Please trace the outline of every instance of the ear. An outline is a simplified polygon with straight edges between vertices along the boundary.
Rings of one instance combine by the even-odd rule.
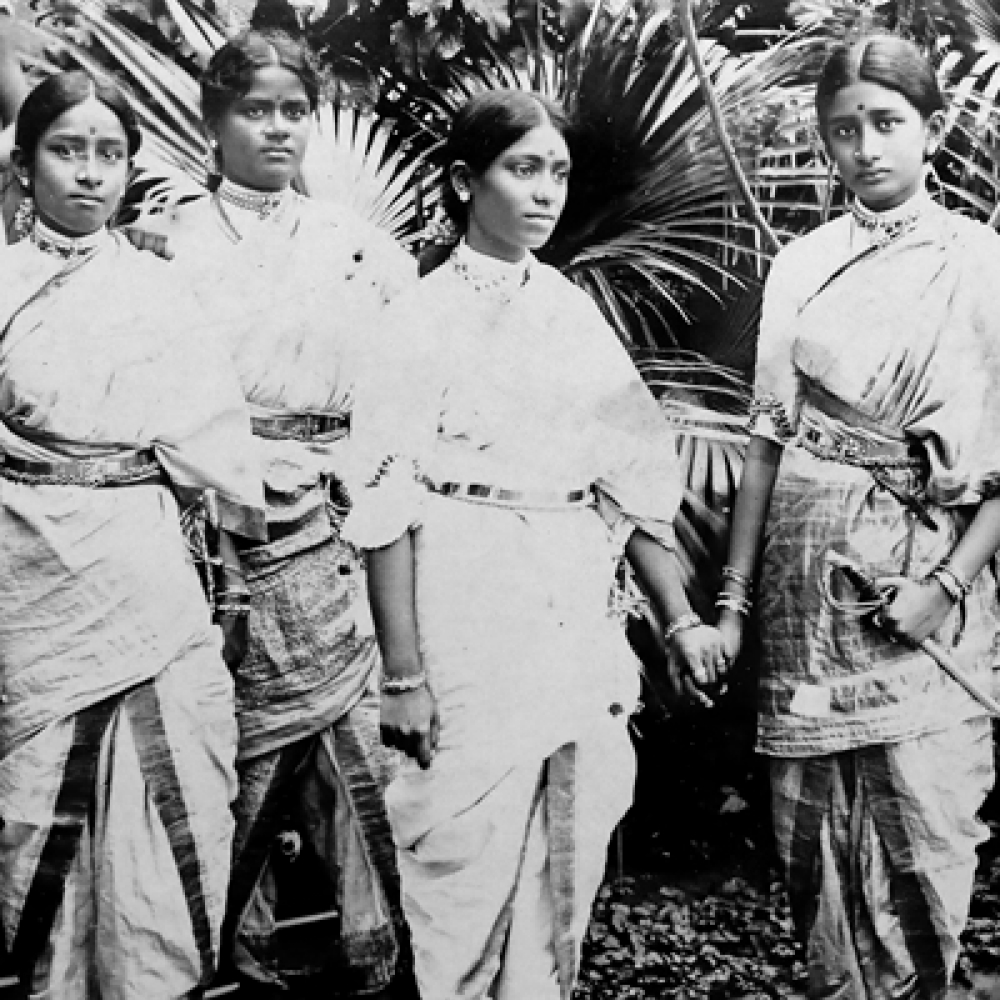
[[[467,163],[463,161],[455,161],[451,166],[449,170],[449,179],[456,194],[460,201],[464,202],[469,200],[471,196],[471,181],[472,173]]]
[[[924,156],[925,160],[931,159],[937,152],[945,139],[947,131],[946,117],[944,111],[939,110],[934,112],[925,122],[925,141]]]
[[[13,171],[17,179],[23,188],[27,191],[31,191],[31,177],[30,164],[21,149],[15,146],[11,149],[10,160]]]

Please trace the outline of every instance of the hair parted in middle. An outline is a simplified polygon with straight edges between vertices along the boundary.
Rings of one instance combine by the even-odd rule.
[[[66,112],[93,98],[103,104],[118,118],[125,133],[129,157],[134,157],[141,145],[141,134],[136,116],[125,94],[120,87],[109,81],[96,79],[83,70],[69,70],[52,75],[36,86],[25,98],[18,112],[15,125],[14,144],[23,163],[29,165],[33,164],[39,142],[52,123]]]
[[[826,62],[816,89],[815,102],[822,137],[826,142],[829,110],[837,93],[848,87],[861,82],[877,84],[900,94],[926,119],[946,106],[932,64],[913,42],[896,35],[879,34],[865,37],[851,44],[841,44],[833,49]]]
[[[442,159],[445,169],[445,181],[442,196],[443,209],[459,228],[465,227],[467,207],[458,197],[450,177],[451,166],[463,162],[474,175],[481,175],[508,148],[518,142],[534,128],[550,125],[569,142],[571,138],[571,126],[568,113],[562,106],[541,94],[517,89],[496,89],[476,93],[461,107],[455,116],[442,151]]]
[[[296,75],[301,81],[312,111],[319,105],[320,81],[313,56],[306,43],[279,30],[250,28],[230,40],[214,54],[200,79],[203,118],[209,127],[218,121],[228,108],[252,89],[255,75],[259,70],[269,67],[280,67]]]

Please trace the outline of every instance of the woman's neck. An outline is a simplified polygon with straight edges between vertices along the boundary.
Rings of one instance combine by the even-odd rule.
[[[888,209],[876,210],[865,205],[856,198],[849,205],[856,226],[870,238],[876,242],[883,243],[896,238],[913,229],[934,203],[925,188],[921,186],[917,191],[901,204]]]
[[[253,215],[263,221],[277,214],[294,195],[289,185],[277,191],[262,191],[246,187],[224,176],[215,192],[216,197],[228,206]]]
[[[87,256],[95,252],[110,238],[107,228],[103,227],[93,233],[76,236],[69,236],[58,232],[36,217],[30,236],[31,242],[41,251],[66,260]]]

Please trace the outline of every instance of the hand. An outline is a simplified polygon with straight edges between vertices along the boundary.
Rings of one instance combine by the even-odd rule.
[[[440,724],[436,700],[425,683],[413,691],[391,694],[383,693],[381,707],[381,739],[386,746],[395,747],[416,760],[422,769],[429,768],[436,750],[439,736]]]
[[[668,652],[668,674],[673,690],[678,697],[685,696],[708,708],[715,704],[703,688],[716,686],[728,670],[728,660],[723,637],[719,629],[703,624],[676,633],[672,638]]]
[[[880,577],[876,582],[877,586],[895,589],[895,595],[882,614],[882,619],[889,634],[916,645],[938,631],[944,623],[954,604],[951,597],[937,581],[931,578],[915,580],[900,576]]]
[[[222,656],[227,666],[231,672],[237,669],[245,656],[248,643],[248,619],[246,615],[221,614],[218,619],[219,624],[223,634],[223,643]]]

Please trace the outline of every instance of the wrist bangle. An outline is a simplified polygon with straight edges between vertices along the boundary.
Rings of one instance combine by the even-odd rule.
[[[722,570],[722,578],[732,582],[746,591],[752,590],[752,583],[751,578],[729,565],[725,565]]]
[[[752,609],[752,602],[744,597],[723,591],[719,594],[715,602],[716,608],[730,610],[744,617],[749,617]]]
[[[381,688],[383,693],[389,695],[406,693],[417,690],[427,682],[427,673],[421,670],[419,673],[397,677],[382,677]]]
[[[972,581],[966,580],[959,576],[951,567],[950,560],[946,558],[939,562],[930,575],[940,580],[942,575],[946,576],[960,592],[962,596],[967,596],[972,592],[973,586]],[[942,584],[947,591],[947,585]]]
[[[663,635],[664,642],[668,644],[681,632],[697,627],[703,624],[703,620],[694,612],[681,615],[664,630]]]
[[[931,571],[928,575],[927,579],[936,581],[954,604],[962,600],[966,593],[962,587],[960,582],[953,573],[939,567]]]

